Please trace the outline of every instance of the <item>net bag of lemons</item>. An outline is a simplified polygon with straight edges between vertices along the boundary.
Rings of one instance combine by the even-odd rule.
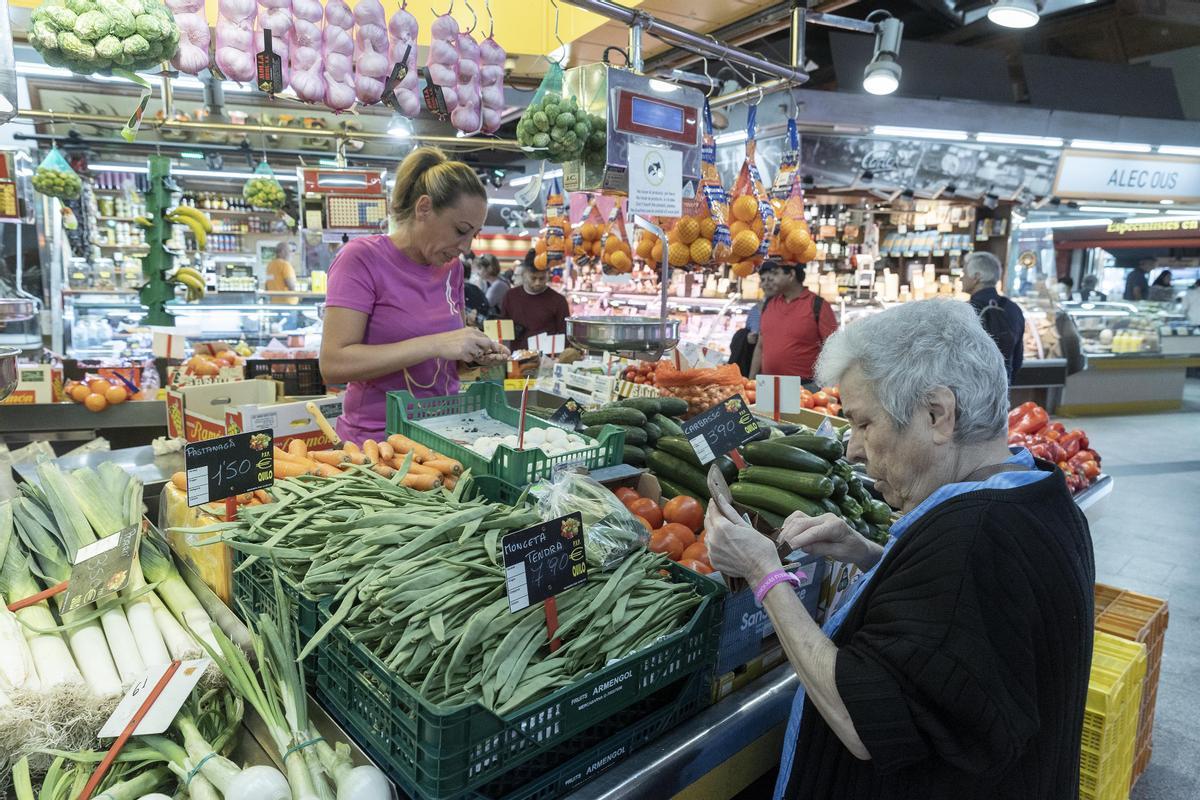
[[[62,200],[73,200],[80,196],[82,188],[82,181],[66,160],[59,149],[55,145],[38,165],[33,174],[32,183],[35,190],[44,195]]]
[[[243,197],[256,208],[277,210],[284,207],[286,200],[285,191],[267,162],[263,159],[254,170],[254,177],[247,180],[243,187]]]

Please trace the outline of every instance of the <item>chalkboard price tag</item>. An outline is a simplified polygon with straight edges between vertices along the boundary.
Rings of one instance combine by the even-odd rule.
[[[274,476],[273,436],[271,430],[265,429],[186,444],[184,449],[188,502],[189,508],[271,486]]]
[[[576,512],[504,536],[501,541],[510,611],[515,613],[587,581],[587,568],[581,512]]]
[[[762,428],[750,411],[741,395],[733,395],[682,424],[685,437],[689,440],[701,464],[707,464],[715,459],[717,455],[727,453],[754,438]]]
[[[134,557],[137,551],[138,536],[141,526],[139,522],[78,550],[67,587],[63,594],[61,613],[67,613],[121,591],[129,581]]]
[[[569,399],[549,417],[549,422],[568,428],[570,430],[578,430],[581,426],[581,419],[582,409],[578,403],[573,399]]]

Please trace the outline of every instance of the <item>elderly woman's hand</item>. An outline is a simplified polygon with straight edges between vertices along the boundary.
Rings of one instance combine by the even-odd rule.
[[[727,577],[740,577],[756,583],[771,572],[782,567],[775,544],[772,540],[747,524],[736,524],[721,514],[715,501],[711,501],[706,512],[706,542],[712,568]]]
[[[839,561],[851,563],[864,570],[870,569],[879,559],[883,549],[878,545],[869,541],[834,514],[828,513],[813,518],[797,511],[786,519],[781,529],[779,540],[794,550],[799,549],[810,555],[825,556]]]

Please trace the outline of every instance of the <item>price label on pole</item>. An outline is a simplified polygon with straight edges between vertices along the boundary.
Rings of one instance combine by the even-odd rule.
[[[501,542],[510,612],[514,613],[588,581],[581,512],[574,513],[505,535]]]
[[[718,454],[728,453],[754,438],[762,428],[750,411],[741,395],[733,395],[682,424],[685,437],[689,440],[701,464],[707,464],[715,459]]]
[[[208,657],[195,660],[179,662],[178,667],[172,668],[172,663],[150,666],[146,674],[129,689],[99,733],[99,739],[117,737],[134,719],[135,715],[147,702],[151,704],[133,730],[131,735],[146,735],[159,734],[166,731],[210,664]],[[150,693],[161,685],[157,696],[152,699]]]
[[[137,546],[141,523],[139,522],[96,542],[79,549],[63,596],[61,609],[62,613],[67,613],[121,591],[128,583]]]
[[[273,436],[270,429],[232,435],[185,445],[184,451],[188,501],[189,508],[272,486],[274,475]]]

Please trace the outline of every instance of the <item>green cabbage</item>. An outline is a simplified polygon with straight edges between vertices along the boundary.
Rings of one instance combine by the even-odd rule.
[[[160,17],[149,14],[142,14],[135,17],[136,31],[149,42],[167,38],[169,27]]]
[[[66,7],[78,15],[97,9],[96,5],[90,0],[66,0]]]
[[[59,31],[71,31],[75,26],[78,16],[75,12],[66,7],[54,6],[46,7],[45,15],[45,19]]]
[[[49,50],[55,50],[59,47],[58,36],[58,32],[48,21],[40,20],[33,23],[31,31],[31,39],[35,38],[41,45],[34,44],[35,48]]]
[[[77,73],[109,72],[114,66],[134,70],[156,69],[162,61],[170,59],[177,51],[180,34],[179,28],[163,0],[46,0],[31,15],[30,43],[50,63],[66,66]]]

